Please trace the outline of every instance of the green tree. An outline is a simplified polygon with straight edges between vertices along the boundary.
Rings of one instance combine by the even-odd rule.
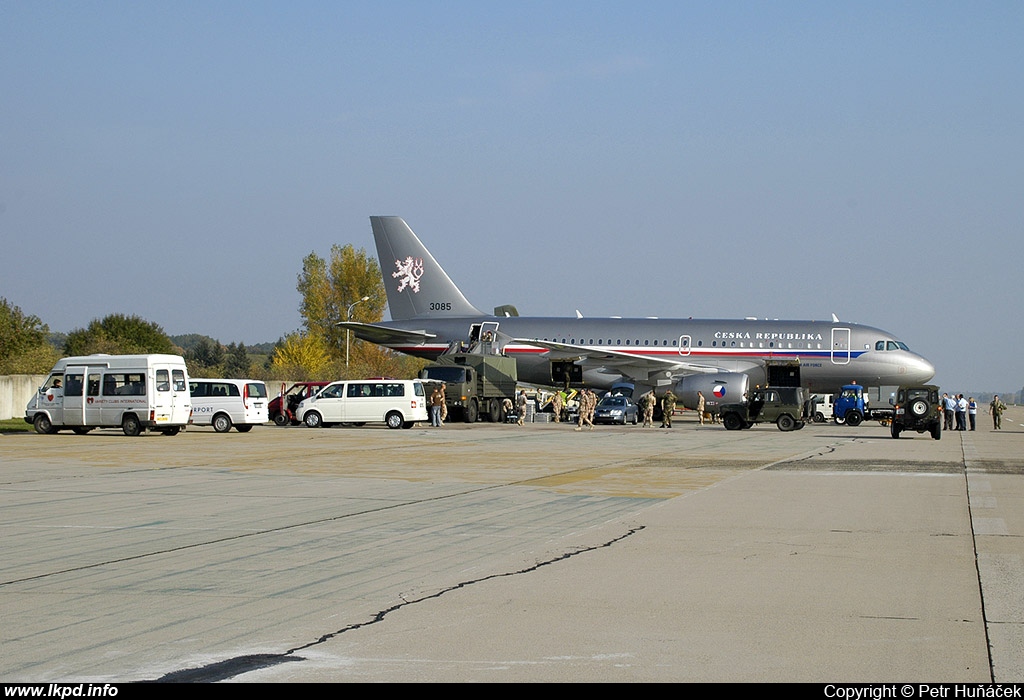
[[[126,316],[122,314],[111,314],[101,320],[93,320],[86,329],[77,329],[68,334],[64,349],[65,355],[86,355],[96,353],[124,354],[165,353],[174,354],[180,351],[159,325],[153,322],[148,322],[137,316]]]
[[[386,303],[386,296],[379,266],[376,260],[368,255],[364,249],[355,250],[351,244],[332,246],[329,263],[312,252],[304,258],[302,271],[299,275],[297,288],[302,298],[300,309],[304,325],[309,335],[322,338],[332,357],[344,358],[346,334],[344,329],[337,327],[337,323],[348,320],[374,324],[382,319]],[[350,337],[350,343],[360,342]]]
[[[238,379],[249,378],[252,372],[252,364],[248,356],[244,343],[231,343],[227,348],[224,370],[225,377]]]
[[[223,364],[225,360],[225,354],[224,349],[220,342],[211,338],[205,336],[198,339],[196,343],[189,349],[185,351],[184,356],[187,361],[197,367],[208,368],[217,367]]]
[[[6,298],[0,297],[0,374],[30,374],[48,372],[59,357],[59,353],[48,341],[49,329],[37,316],[24,314],[18,306],[10,304]]]

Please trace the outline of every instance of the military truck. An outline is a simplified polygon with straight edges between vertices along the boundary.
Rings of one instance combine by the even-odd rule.
[[[738,430],[748,428],[757,423],[773,421],[781,432],[802,429],[807,421],[807,403],[805,389],[798,387],[780,387],[758,388],[749,391],[744,401],[736,403],[722,404],[718,410],[724,427],[728,430]]]
[[[481,417],[489,421],[499,423],[504,421],[503,401],[507,398],[514,403],[517,381],[516,359],[499,354],[472,352],[449,352],[439,356],[436,362],[423,368],[419,375],[425,386],[428,396],[432,393],[434,385],[444,381],[446,388],[446,402],[448,409],[449,420],[462,420],[468,423],[474,423]]]
[[[903,430],[915,430],[919,433],[929,432],[934,440],[941,439],[943,418],[940,409],[939,387],[935,385],[921,385],[917,386],[899,386],[893,401],[894,414],[890,428],[892,438],[898,438]]]

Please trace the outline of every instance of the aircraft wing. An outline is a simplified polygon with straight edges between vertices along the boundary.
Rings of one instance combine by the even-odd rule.
[[[687,361],[681,356],[665,358],[638,355],[623,351],[569,344],[536,339],[516,338],[513,342],[531,345],[544,348],[565,359],[576,358],[586,365],[606,368],[636,379],[647,379],[656,373],[667,372],[674,376],[682,376],[694,374],[712,374],[726,371],[720,368]],[[752,362],[751,367],[757,364]]]
[[[437,335],[421,331],[407,330],[357,322],[338,322],[337,326],[351,331],[357,338],[382,345],[397,344],[419,344],[434,339]]]

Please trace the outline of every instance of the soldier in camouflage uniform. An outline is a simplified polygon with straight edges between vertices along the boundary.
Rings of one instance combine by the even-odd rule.
[[[653,414],[656,403],[656,398],[653,389],[641,397],[640,402],[643,413],[643,427],[653,426]]]
[[[663,397],[662,402],[663,419],[661,427],[666,428],[672,428],[672,415],[675,409],[677,398],[670,388]]]
[[[591,431],[593,428],[593,417],[597,402],[596,396],[591,390],[584,388],[579,395],[579,413],[578,424],[575,430],[580,432],[584,424],[589,424]]]

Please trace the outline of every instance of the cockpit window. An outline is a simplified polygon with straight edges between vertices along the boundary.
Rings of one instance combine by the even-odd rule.
[[[875,344],[875,351],[892,351],[899,350],[910,351],[906,344],[900,341],[888,340],[878,340]]]

